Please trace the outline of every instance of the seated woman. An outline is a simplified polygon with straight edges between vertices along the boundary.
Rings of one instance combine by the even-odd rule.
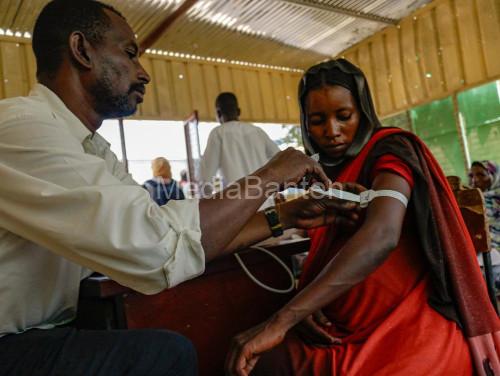
[[[484,196],[487,216],[491,238],[491,257],[493,268],[493,272],[497,289],[500,288],[500,171],[499,166],[493,161],[485,160],[483,161],[474,161],[471,166],[469,173],[470,185],[481,190]],[[478,257],[479,264],[482,266],[482,257]]]
[[[184,193],[179,187],[176,181],[172,178],[171,167],[167,159],[162,157],[158,157],[153,160],[151,164],[151,168],[153,173],[153,179],[147,180],[143,185],[148,191],[152,199],[160,206],[165,205],[170,200],[181,200],[185,199]]]
[[[374,198],[364,213],[357,229],[349,234],[333,225],[311,231],[311,248],[302,276],[300,292],[283,308],[264,323],[237,336],[228,355],[226,366],[229,374],[247,375],[253,370],[252,375],[472,375],[474,362],[478,374],[500,374],[498,351],[500,343],[500,323],[488,299],[484,283],[475,259],[475,252],[450,188],[439,166],[425,145],[414,134],[395,128],[381,128],[375,113],[366,79],[359,69],[344,59],[319,64],[309,69],[302,78],[299,89],[303,141],[308,153],[319,154],[321,164],[331,180],[357,182],[376,191],[389,190],[388,195]],[[407,208],[401,195],[410,200]],[[301,330],[290,331],[294,327]]]

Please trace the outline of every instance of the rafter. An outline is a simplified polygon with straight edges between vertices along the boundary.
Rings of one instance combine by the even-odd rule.
[[[141,54],[147,49],[149,49],[168,29],[175,21],[183,15],[188,12],[191,7],[195,5],[198,0],[185,0],[174,12],[167,16],[165,20],[160,23],[153,31],[142,40],[140,44]]]
[[[304,7],[317,9],[330,12],[335,13],[346,15],[351,17],[369,20],[386,24],[393,25],[397,24],[399,21],[395,19],[390,18],[381,16],[371,13],[367,13],[358,11],[345,7],[337,5],[320,3],[316,1],[312,0],[280,0],[282,1],[295,4]]]

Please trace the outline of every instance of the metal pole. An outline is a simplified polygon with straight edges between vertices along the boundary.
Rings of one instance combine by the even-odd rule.
[[[118,120],[120,135],[121,146],[122,154],[122,162],[124,163],[126,172],[128,173],[129,171],[128,166],[128,162],[126,150],[125,136],[123,122],[123,118],[119,118]]]
[[[405,111],[407,120],[409,127],[409,131],[416,134],[414,126],[411,115],[410,110],[411,109],[409,109]]]
[[[465,169],[465,175],[466,177],[470,167],[470,157],[467,140],[466,133],[465,125],[461,116],[458,103],[457,94],[453,94],[452,98],[454,117],[456,125],[456,129],[458,134],[458,138],[460,142],[464,159]]]

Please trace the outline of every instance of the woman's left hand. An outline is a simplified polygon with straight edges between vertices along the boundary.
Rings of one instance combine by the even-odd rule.
[[[231,344],[229,352],[226,358],[226,375],[248,376],[256,364],[261,354],[279,345],[284,339],[287,329],[272,319],[270,319],[234,337]]]
[[[294,327],[295,332],[299,335],[304,342],[312,346],[329,346],[342,343],[340,338],[337,338],[330,335],[327,328],[332,326],[332,324],[327,317],[323,314],[322,310],[318,310],[304,319]]]

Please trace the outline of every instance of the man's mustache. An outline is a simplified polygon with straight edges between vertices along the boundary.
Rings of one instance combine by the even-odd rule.
[[[130,94],[135,91],[139,92],[144,95],[146,90],[145,85],[141,84],[134,84],[130,86],[129,94]]]

